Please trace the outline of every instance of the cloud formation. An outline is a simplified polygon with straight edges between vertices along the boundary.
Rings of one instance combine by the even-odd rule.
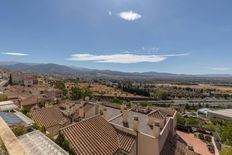
[[[135,12],[131,11],[123,11],[125,12],[120,12],[118,15],[119,17],[125,20],[130,21],[138,20],[138,19],[142,18],[142,15],[139,14]]]
[[[160,62],[165,60],[169,57],[173,57],[189,55],[187,53],[185,54],[179,54],[161,55],[140,55],[127,53],[123,53],[121,54],[101,55],[85,54],[74,54],[69,58],[66,60],[75,61],[89,61],[107,63],[113,63],[128,64],[133,63],[150,62]]]
[[[25,53],[11,52],[3,52],[2,54],[6,55],[17,56],[27,56],[30,55]]]
[[[231,69],[232,68],[224,67],[215,67],[210,69],[213,69],[211,70],[218,71],[230,71]]]

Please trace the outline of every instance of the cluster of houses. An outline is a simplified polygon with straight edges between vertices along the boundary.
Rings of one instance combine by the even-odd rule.
[[[34,85],[38,84],[38,80],[37,76],[29,73],[21,73],[17,72],[15,73],[14,73],[10,75],[12,79],[12,84],[19,85],[24,85],[26,87],[32,87]]]
[[[63,103],[42,108],[35,108],[38,103],[38,98],[33,96],[15,105],[11,100],[0,104],[0,122],[8,126],[3,129],[0,127],[0,133],[4,130],[11,131],[9,127],[20,125],[22,125],[29,129],[27,133],[18,137],[11,133],[17,143],[20,144],[22,152],[26,152],[28,154],[34,154],[34,152],[38,152],[38,154],[55,154],[54,152],[60,152],[56,154],[67,154],[68,153],[47,137],[47,134],[52,140],[56,139],[59,134],[62,133],[73,149],[76,154],[81,154],[122,155],[153,155],[184,154],[191,155],[195,153],[189,149],[187,145],[176,139],[176,110],[165,108],[150,109],[135,107],[129,110],[125,105],[121,105],[109,103],[105,103],[85,101],[78,103]],[[25,107],[32,109],[29,115],[31,118],[16,110]],[[46,129],[46,135],[38,130],[33,129],[33,122]],[[43,146],[49,143],[49,147]],[[9,146],[4,143],[7,149]]]
[[[71,147],[77,155],[162,155],[194,155],[195,153],[189,148],[187,144],[179,140],[176,135],[176,116],[177,112],[173,109],[165,108],[159,108],[151,109],[139,107],[129,108],[125,105],[109,103],[85,101],[79,101],[75,102],[66,100],[56,104],[46,104],[41,107],[41,101],[52,101],[63,96],[61,90],[51,88],[43,91],[36,95],[32,94],[25,98],[17,100],[19,102],[11,101],[0,102],[0,144],[3,143],[9,155],[35,155],[66,155],[69,153],[56,144],[54,141],[61,133],[69,143]],[[32,87],[39,82],[36,76],[29,74],[12,74],[12,80],[13,84],[22,85],[28,87]],[[22,127],[26,130],[23,134],[17,135],[12,131],[18,127]],[[45,129],[42,133],[41,128]]]

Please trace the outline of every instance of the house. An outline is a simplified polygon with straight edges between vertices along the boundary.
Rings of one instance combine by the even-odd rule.
[[[23,85],[26,87],[31,87],[36,84],[38,84],[38,80],[36,76],[31,74],[24,74],[23,79]]]
[[[44,126],[49,134],[49,135],[54,136],[56,136],[59,132],[60,128],[64,127],[70,124],[70,120],[64,116],[58,107],[46,107],[48,108],[44,108],[36,110],[31,112],[31,116],[34,121],[40,126]]]
[[[122,155],[158,155],[162,153],[165,146],[169,140],[175,137],[176,133],[176,111],[171,109],[162,109],[164,108],[154,109],[148,113],[144,113],[145,110],[138,109],[128,110],[123,104],[120,109],[115,109],[111,107],[104,107],[104,109],[100,109],[102,116],[98,115],[83,120],[61,129],[61,131],[69,142],[77,154],[83,154]],[[110,113],[114,112],[114,116],[109,117],[108,110],[110,110]]]
[[[23,85],[24,83],[24,77],[22,73],[13,73],[12,76],[12,83],[15,85]]]
[[[0,102],[0,111],[11,111],[17,108],[17,107],[14,103],[13,101],[4,101]]]
[[[49,98],[53,98],[53,99],[57,98],[61,98],[63,95],[63,94],[62,90],[51,88],[46,90],[45,90],[43,95],[48,97]]]
[[[95,154],[108,155],[112,155],[116,153],[122,152],[134,154],[135,150],[136,141],[135,139],[135,135],[123,132],[120,131],[115,128],[108,122],[102,117],[98,115],[83,121],[73,124],[62,129],[61,131],[69,141],[73,148],[76,154]]]
[[[94,116],[100,113],[99,105],[98,103],[90,102],[84,102],[79,106],[78,113],[80,118],[83,119],[89,118]]]
[[[26,73],[15,73],[13,74],[12,75],[12,83],[16,85],[24,85],[26,87],[31,87],[36,84],[38,84],[38,81],[36,76],[32,74]]]
[[[38,96],[31,96],[21,101],[20,100],[20,104],[19,102],[21,108],[26,108],[30,109],[38,104]]]

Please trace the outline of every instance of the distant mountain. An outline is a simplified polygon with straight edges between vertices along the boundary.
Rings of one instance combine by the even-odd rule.
[[[14,71],[30,72],[44,74],[55,74],[66,75],[62,77],[75,76],[82,77],[87,79],[102,78],[111,79],[115,79],[120,80],[118,79],[139,80],[161,80],[182,81],[190,81],[194,82],[199,81],[203,81],[208,82],[213,80],[214,81],[226,81],[231,82],[232,80],[232,75],[220,75],[215,74],[211,75],[196,75],[174,74],[168,73],[148,72],[140,73],[136,72],[132,73],[115,71],[107,70],[100,70],[83,68],[64,66],[66,65],[51,64],[53,63],[45,64],[26,63],[8,62],[0,62],[0,66],[7,69],[16,70]]]
[[[46,74],[73,74],[77,71],[76,70],[69,67],[63,65],[51,64],[30,64],[20,63],[16,63],[18,64],[8,65],[7,65],[2,66],[8,69],[17,70],[15,71],[30,72]]]

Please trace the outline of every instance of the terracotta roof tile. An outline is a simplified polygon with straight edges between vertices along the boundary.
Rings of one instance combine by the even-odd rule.
[[[64,117],[62,113],[59,109],[58,107],[50,107],[48,108],[43,108],[38,110],[32,111],[31,115],[32,119],[40,125],[42,125],[46,127],[49,127],[59,124]]]
[[[162,112],[158,109],[156,110],[155,110],[148,114],[148,116],[154,117],[160,119],[165,119],[167,115],[166,113]]]
[[[69,141],[77,154],[87,155],[91,154],[108,155],[114,154],[118,149],[122,149],[129,152],[135,142],[135,138],[132,136],[118,131],[108,122],[103,118],[100,116],[96,116],[91,118],[74,124],[64,128],[61,130]]]
[[[36,96],[32,96],[22,101],[21,104],[22,106],[33,105],[37,104],[38,102],[38,97]]]

